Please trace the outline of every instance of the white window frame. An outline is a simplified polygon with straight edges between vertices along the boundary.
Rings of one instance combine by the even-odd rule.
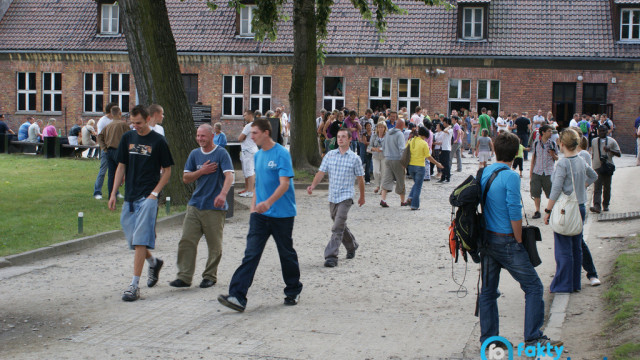
[[[485,7],[464,7],[462,10],[463,15],[462,26],[462,38],[466,40],[478,40],[483,39],[484,27],[484,15]],[[465,33],[466,24],[471,24],[471,34],[467,37]],[[475,34],[476,24],[480,22],[480,34]],[[480,19],[476,19],[476,10],[481,10]],[[471,10],[471,19],[467,19],[467,10]]]
[[[470,89],[468,98],[462,97],[462,82],[464,81],[468,81],[469,83],[469,87],[471,84],[470,79],[449,79],[448,86],[447,85],[448,99],[450,101],[470,101],[471,93],[471,87]],[[451,81],[457,81],[457,97],[451,97],[449,92],[449,88],[451,83]]]
[[[325,85],[325,78],[339,78],[342,83],[342,96],[328,95],[323,95],[323,103],[328,100],[331,101],[331,108],[325,110],[330,111],[336,109],[336,101],[342,101],[343,107],[346,105],[345,96],[346,85],[346,81],[345,77],[341,76],[324,76],[322,81],[323,85],[323,94],[327,93],[326,92]],[[342,109],[337,109],[340,110]]]
[[[629,42],[640,42],[640,36],[636,38],[633,35],[633,28],[638,26],[639,30],[639,36],[640,34],[640,23],[633,23],[633,17],[634,13],[638,12],[638,18],[640,21],[640,8],[626,8],[621,10],[620,15],[620,41]],[[625,26],[629,26],[629,30],[627,38],[623,38],[623,29]],[[629,14],[629,23],[624,23],[623,21],[625,12]]]
[[[244,114],[242,112],[244,109],[244,82],[243,84],[244,79],[243,75],[223,75],[222,92],[223,92],[222,99],[222,117],[240,117]],[[226,77],[232,77],[231,93],[224,93],[224,82]],[[224,102],[225,98],[230,98],[232,103],[231,108],[230,114],[225,114],[225,107]],[[238,99],[242,102],[241,111],[238,115],[235,112],[235,104]],[[242,92],[238,93],[235,92],[237,80],[238,81],[242,82]]]
[[[126,73],[110,73],[109,80],[110,81],[109,88],[110,91],[109,102],[113,102],[117,103],[123,113],[129,113],[123,109],[125,109],[123,105],[125,102],[127,105],[127,109],[129,109],[130,95],[130,91],[123,90],[123,79],[124,75],[128,75],[130,80],[130,74]],[[118,82],[116,91],[112,90],[113,89],[112,78],[113,75],[117,75]],[[114,101],[114,97],[116,97],[116,101]],[[126,81],[128,84],[129,80]]]
[[[369,108],[373,108],[371,101],[389,101],[390,107],[391,109],[391,105],[392,83],[391,78],[373,77],[369,79],[369,86],[368,90],[369,100]],[[383,88],[383,81],[388,79],[389,87],[389,96],[382,96]],[[378,82],[378,96],[371,96],[372,83],[376,81]]]
[[[499,80],[493,79],[480,79],[477,83],[477,100],[483,102],[494,102],[499,103],[500,101],[500,91],[501,85]],[[487,96],[489,97],[483,98],[480,97],[480,82],[482,81],[486,81],[487,83]],[[497,82],[498,90],[498,97],[497,99],[491,98],[492,81],[493,82]]]
[[[240,23],[239,30],[239,36],[246,37],[252,37],[256,34],[253,31],[253,27],[252,23],[253,17],[253,12],[256,7],[255,5],[244,5],[240,10],[239,19]]]
[[[398,78],[398,108],[402,108],[401,103],[406,102],[408,106],[407,107],[410,114],[413,114],[415,110],[415,106],[413,109],[409,109],[411,103],[416,102],[419,104],[416,106],[420,106],[420,98],[421,82],[419,78]],[[403,79],[407,81],[407,97],[400,97],[400,83]],[[412,89],[411,82],[418,80],[418,94],[411,93],[411,87]]]
[[[270,105],[272,102],[272,96],[273,80],[272,76],[268,75],[252,75],[250,78],[250,94],[249,105],[251,108],[252,100],[254,99],[258,99],[259,103],[258,109],[251,109],[254,110],[259,110],[262,114],[271,109],[263,109],[263,100],[268,99]],[[254,94],[253,90],[253,78],[258,76],[259,80],[259,89],[257,94]],[[267,94],[264,93],[264,81],[265,77],[270,79],[270,84],[269,93]]]
[[[56,105],[55,100],[55,95],[62,95],[62,74],[58,72],[42,72],[42,111],[52,113],[60,113],[62,110],[62,105],[60,104],[60,110],[55,110]],[[50,74],[50,90],[46,90],[45,83],[45,74]],[[55,80],[56,74],[60,74],[60,90],[56,90],[56,84]],[[50,109],[45,108],[45,96],[50,95]]]
[[[100,33],[106,35],[114,35],[119,34],[119,6],[117,2],[110,4],[102,4],[101,6]]]
[[[96,107],[97,103],[96,98],[98,95],[102,95],[103,100],[101,106],[104,105],[104,89],[96,89],[96,81],[97,75],[102,75],[103,87],[104,87],[104,73],[83,73],[83,112],[89,114],[98,114],[102,113],[102,109],[97,109]],[[91,90],[86,90],[86,75],[92,75],[92,79],[93,89]],[[91,95],[93,100],[93,108],[88,111],[87,112],[86,95]]]
[[[37,89],[32,89],[28,86],[30,86],[29,76],[37,77],[35,72],[16,72],[16,87],[17,91],[16,96],[16,112],[36,112],[36,104],[31,104],[29,99],[31,94],[37,94]],[[20,89],[19,84],[19,78],[20,74],[24,74],[25,78],[25,89]],[[22,93],[25,97],[25,108],[20,110],[19,106],[19,98]],[[34,84],[36,83],[34,80]]]

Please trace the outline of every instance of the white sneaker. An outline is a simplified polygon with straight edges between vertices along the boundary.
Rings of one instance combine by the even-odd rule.
[[[102,195],[96,195],[93,197],[97,200],[101,200],[103,198]]]
[[[118,199],[124,199],[124,196],[122,194],[118,193],[117,196]]]
[[[241,197],[251,197],[253,196],[253,192],[245,192],[241,194],[238,195]]]
[[[597,286],[601,285],[601,281],[597,278],[595,277],[590,279],[589,278],[591,286]]]

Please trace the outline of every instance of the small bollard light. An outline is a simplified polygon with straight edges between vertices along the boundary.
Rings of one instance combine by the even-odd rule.
[[[171,198],[170,197],[166,197],[166,214],[169,215],[170,213],[171,202]]]
[[[83,233],[83,216],[84,216],[83,212],[79,212],[78,215],[78,233],[81,234]]]

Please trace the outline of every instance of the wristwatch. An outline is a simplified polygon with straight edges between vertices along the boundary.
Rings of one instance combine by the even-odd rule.
[[[548,209],[543,210],[546,212],[544,213],[551,214],[552,210]]]
[[[157,198],[159,194],[156,192],[151,192],[151,196],[152,195]]]

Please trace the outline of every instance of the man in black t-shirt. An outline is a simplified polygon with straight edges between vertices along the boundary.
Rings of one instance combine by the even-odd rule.
[[[153,287],[157,283],[159,272],[163,265],[163,261],[153,256],[149,250],[155,248],[155,226],[158,207],[157,201],[159,193],[168,182],[171,174],[171,167],[174,163],[165,138],[161,135],[151,130],[149,123],[149,113],[143,106],[139,105],[131,109],[131,122],[135,130],[129,131],[123,135],[117,150],[117,158],[118,164],[109,201],[109,209],[116,210],[116,195],[120,184],[125,180],[125,197],[121,217],[121,222],[129,247],[135,251],[134,260],[134,273],[132,283],[124,292],[122,297],[123,301],[134,301],[139,299],[140,293],[138,284],[146,258],[149,268],[147,283],[148,287]]]
[[[527,113],[525,111],[520,118],[519,116],[515,122],[516,130],[516,134],[520,140],[521,144],[525,147],[528,147],[529,143],[529,139],[531,128],[531,121],[526,117]],[[528,159],[528,151],[524,150],[524,160],[527,161]]]

